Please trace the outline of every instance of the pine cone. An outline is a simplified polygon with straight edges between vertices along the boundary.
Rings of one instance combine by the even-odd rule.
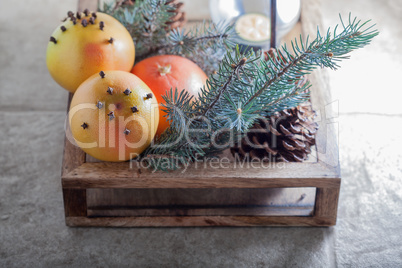
[[[167,23],[172,31],[174,29],[176,28],[183,27],[186,22],[187,22],[186,13],[183,11],[182,10],[184,3],[183,3],[178,0],[172,0],[167,2],[169,3],[167,4],[174,6],[175,9],[171,18],[170,22]]]
[[[237,153],[241,159],[251,159],[255,158],[267,161],[301,162],[307,159],[309,153],[311,152],[310,147],[315,144],[315,134],[318,128],[318,124],[313,121],[316,113],[312,109],[310,104],[304,104],[292,109],[288,109],[269,117],[265,119],[261,119],[256,123],[253,126],[240,143],[230,149],[234,157]]]
[[[184,4],[178,0],[171,0],[166,2],[167,5],[171,5],[175,8],[172,12],[172,15],[169,22],[167,23],[169,27],[168,26],[168,30],[172,30],[179,27],[182,27],[186,22],[187,21],[185,12],[181,10]],[[128,5],[134,5],[135,1],[136,0],[124,0],[121,2],[121,6]]]

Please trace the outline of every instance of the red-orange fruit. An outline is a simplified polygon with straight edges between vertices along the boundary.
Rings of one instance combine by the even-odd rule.
[[[133,68],[131,72],[136,75],[146,83],[151,89],[155,93],[158,103],[165,103],[162,97],[168,91],[172,88],[180,90],[185,89],[191,95],[197,98],[199,92],[206,82],[207,76],[203,70],[193,62],[183,57],[172,55],[161,55],[148,58],[136,64]],[[159,105],[160,112],[159,113],[159,125],[157,131],[157,135],[161,135],[169,126],[169,122],[167,121],[166,114],[162,109],[166,109],[163,106]]]

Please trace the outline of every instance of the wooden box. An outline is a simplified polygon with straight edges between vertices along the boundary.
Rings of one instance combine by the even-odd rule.
[[[312,84],[312,106],[319,113],[318,120],[320,128],[317,133],[315,154],[305,163],[281,163],[260,165],[246,164],[242,166],[232,158],[223,166],[215,167],[210,163],[198,163],[191,165],[184,173],[182,169],[174,172],[155,172],[138,166],[135,161],[121,163],[99,162],[94,161],[66,138],[65,143],[61,178],[64,200],[66,225],[71,226],[106,226],[119,227],[154,226],[330,226],[336,224],[337,209],[341,179],[339,166],[337,141],[330,104],[330,98],[324,71],[318,70],[310,77]],[[315,0],[303,0],[302,17],[299,27],[304,35],[309,34],[315,36],[316,28],[320,23],[319,1]],[[93,10],[97,1],[80,1],[80,8],[89,8]]]

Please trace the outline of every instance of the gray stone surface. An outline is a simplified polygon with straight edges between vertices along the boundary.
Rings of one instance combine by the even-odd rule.
[[[65,0],[61,1],[47,0],[29,0],[27,1],[1,1],[0,6],[0,60],[1,64],[0,81],[2,81],[0,95],[0,109],[11,111],[29,111],[33,110],[46,111],[65,111],[65,101],[67,94],[57,83],[52,80],[47,70],[46,63],[46,50],[49,39],[53,31],[65,16],[68,10],[76,10],[77,0]]]
[[[402,72],[399,49],[402,39],[398,33],[399,14],[402,4],[397,1],[323,1],[324,23],[329,26],[337,22],[337,12],[352,12],[363,19],[372,18],[383,32],[371,46],[353,55],[351,62],[345,62],[339,71],[329,73],[335,101],[339,99],[340,107],[339,125],[340,151],[343,176],[337,226],[329,228],[132,228],[128,229],[106,228],[69,228],[65,226],[60,179],[65,110],[67,94],[52,81],[44,64],[44,54],[48,37],[55,25],[68,9],[75,9],[76,1],[1,1],[0,6],[0,147],[0,267],[125,267],[129,266],[148,267],[396,267],[402,266],[402,177],[400,128],[402,121],[400,106],[400,86],[394,74]],[[383,88],[383,78],[388,78]],[[378,97],[377,89],[383,93]]]

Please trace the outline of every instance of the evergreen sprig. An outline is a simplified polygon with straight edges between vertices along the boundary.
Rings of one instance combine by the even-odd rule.
[[[139,58],[153,50],[157,47],[161,45],[162,41],[166,39],[168,24],[174,10],[174,6],[170,5],[168,0],[145,0],[143,1],[135,1],[134,5],[121,6],[120,1],[107,3],[105,1],[102,11],[111,15],[121,22],[127,29],[131,35],[136,46],[136,57]]]
[[[159,170],[168,170],[177,169],[182,165],[227,148],[253,125],[257,118],[271,115],[276,112],[293,107],[307,100],[309,96],[308,91],[310,84],[304,77],[320,66],[337,70],[339,61],[349,58],[347,54],[368,44],[379,32],[371,26],[367,27],[368,21],[363,23],[359,20],[350,18],[347,25],[341,19],[342,29],[338,34],[338,25],[332,33],[329,29],[324,37],[318,29],[316,38],[310,42],[301,38],[291,42],[291,50],[284,46],[277,51],[276,55],[266,60],[263,53],[250,51],[245,53],[241,52],[238,45],[234,51],[228,50],[220,64],[216,73],[209,76],[206,87],[202,89],[195,101],[184,91],[172,90],[164,97],[166,102],[165,107],[171,126],[145,153],[145,157],[153,168]]]
[[[269,116],[279,111],[296,106],[309,98],[310,82],[304,78],[317,68],[337,69],[341,60],[347,59],[350,52],[368,44],[379,33],[368,25],[369,21],[363,23],[359,20],[349,17],[348,23],[341,22],[341,27],[337,26],[332,32],[329,28],[324,36],[318,29],[316,38],[310,42],[308,36],[305,42],[301,37],[291,42],[290,49],[285,45],[267,59],[262,51],[254,52],[234,45],[235,32],[233,28],[209,23],[204,23],[191,30],[179,29],[167,30],[174,8],[168,0],[137,0],[133,6],[105,5],[103,11],[114,16],[128,29],[136,45],[136,61],[157,54],[174,54],[186,57],[196,62],[209,76],[206,85],[195,99],[184,90],[172,89],[163,97],[166,103],[164,108],[171,126],[144,152],[143,156],[155,170],[173,170],[205,156],[211,156],[233,145],[261,117]]]
[[[137,0],[133,6],[120,6],[120,1],[113,3],[104,3],[102,11],[113,16],[123,24],[129,31],[136,45],[136,62],[148,57],[158,54],[166,54],[183,56],[195,62],[208,74],[212,73],[218,66],[217,62],[221,60],[227,49],[234,46],[234,41],[235,33],[233,27],[227,27],[222,24],[215,24],[205,22],[190,29],[177,29],[170,30],[171,17],[176,8],[171,1],[167,0]]]

